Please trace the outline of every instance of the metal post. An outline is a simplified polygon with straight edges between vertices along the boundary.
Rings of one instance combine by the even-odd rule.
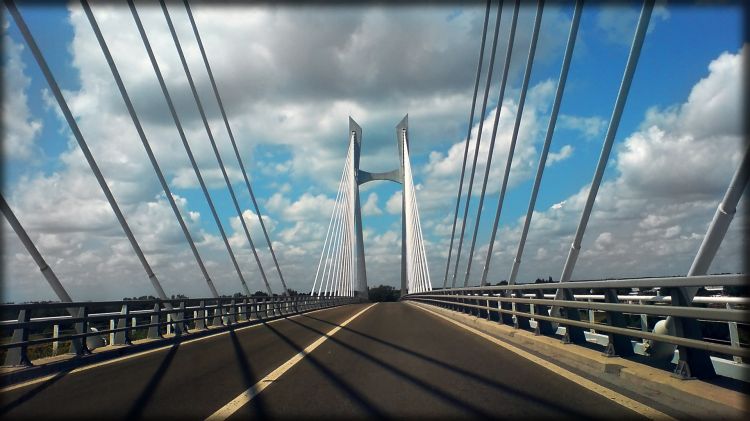
[[[28,366],[32,365],[27,355],[28,345],[25,344],[29,338],[28,326],[24,325],[14,329],[11,339],[11,343],[19,343],[23,342],[24,344],[20,346],[7,349],[4,365],[7,366]],[[20,309],[18,317],[18,323],[28,323],[30,319],[30,311],[26,309]]]
[[[56,340],[52,342],[52,356],[56,356],[58,353],[59,346],[59,342],[60,341]],[[52,335],[53,339],[55,339],[59,338],[59,324],[54,324],[53,327],[53,331]]]
[[[153,311],[156,313],[151,315],[150,322],[153,326],[148,327],[147,339],[162,339],[161,328],[161,316],[161,305],[160,300],[157,299],[154,304]]]
[[[121,315],[118,319],[117,326],[118,329],[126,329],[114,333],[113,339],[111,345],[130,345],[131,343],[130,334],[128,326],[128,321],[130,312],[130,308],[128,304],[124,303],[121,308]]]

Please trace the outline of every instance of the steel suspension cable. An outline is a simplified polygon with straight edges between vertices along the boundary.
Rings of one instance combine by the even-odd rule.
[[[323,275],[326,279],[326,294],[333,290],[335,263],[338,255],[338,247],[340,235],[342,227],[341,216],[343,211],[344,195],[343,185],[345,181],[342,177],[342,181],[339,187],[341,193],[340,198],[335,204],[336,217],[333,234],[330,240],[329,253],[326,259],[327,260]],[[345,172],[346,170],[346,163],[345,165]]]
[[[464,286],[467,286],[473,260],[473,256],[485,197],[487,183],[491,167],[500,115],[502,108],[509,69],[515,37],[519,7],[519,0],[515,0],[514,8],[506,51],[499,92],[493,127],[482,186],[472,238],[465,275]],[[538,7],[531,42],[529,59],[527,63],[524,84],[521,91],[521,98],[517,112],[516,122],[519,123],[523,107],[522,102],[525,98],[532,61],[541,18],[540,7]],[[510,144],[510,150],[506,162],[506,175],[503,181],[495,224],[495,228],[502,205],[507,177],[512,159],[518,127],[518,123]]]
[[[476,101],[481,74],[485,45],[488,23],[491,5],[491,0],[487,0],[483,29],[478,62],[471,107],[467,134],[465,144],[461,172],[452,228],[450,243],[444,278],[443,288],[447,288],[448,275],[451,261],[452,251],[458,214],[459,210],[468,153],[471,134],[473,124]]]
[[[204,180],[197,165],[196,161],[188,142],[181,123],[160,69],[157,62],[144,28],[134,4],[132,0],[128,0],[128,4],[153,68],[157,77],[162,92],[167,104],[181,140],[208,204],[215,222],[216,223],[233,264],[245,292],[249,297],[250,293],[226,234],[222,224],[209,193]]]
[[[325,279],[326,288],[325,291],[327,294],[330,277],[331,256],[335,240],[339,227],[340,202],[343,194],[342,187],[344,180],[344,174],[347,168],[344,168],[338,189],[337,194],[332,213],[332,228],[331,235],[328,240],[327,251],[326,250],[326,245],[324,242],[325,260],[323,266],[323,271],[321,274],[321,283],[320,288],[322,288]]]
[[[164,0],[160,0],[160,4],[184,70],[191,90],[201,117],[202,121],[226,184],[239,219],[257,265],[262,279],[267,289],[270,296],[274,295],[272,291],[258,254],[249,232],[248,228],[222,160],[200,99],[180,43]]]
[[[167,199],[174,214],[188,243],[213,297],[218,297],[219,295],[209,275],[202,259],[195,245],[192,237],[177,205],[145,134],[112,56],[98,24],[87,0],[81,0],[81,4],[98,41],[107,62],[138,134]]]
[[[323,261],[324,254],[325,254],[332,225],[335,213],[336,208],[335,204],[339,201],[340,188],[339,188],[335,199],[331,217],[326,233],[323,245],[323,249],[321,253],[321,257],[317,268],[311,293],[312,294],[314,293],[320,271],[321,266]],[[340,180],[339,187],[343,180],[344,174],[342,170],[342,176]]]
[[[343,216],[347,193],[345,189],[346,178],[345,176],[340,187],[342,192],[340,201],[337,205],[339,209],[336,225],[337,229],[333,238],[333,253],[331,256],[332,260],[329,266],[328,272],[327,289],[332,296],[336,288],[336,272],[338,271],[341,249],[341,240],[344,227]],[[349,152],[347,152],[347,158],[345,162],[345,168],[344,173],[347,174],[349,169]],[[330,283],[330,290],[328,290],[328,286]],[[352,147],[350,143],[350,148]]]
[[[452,280],[452,287],[455,287],[463,243],[470,202],[477,162],[481,141],[489,92],[492,80],[492,76],[496,54],[496,50],[503,5],[501,2],[498,6],[494,31],[494,35],[491,50],[491,54],[483,99],[474,151],[474,155],[467,190],[467,195],[463,214],[462,223],[459,239],[459,244],[456,256],[456,260]]]
[[[627,61],[623,77],[605,138],[601,153],[588,195],[574,239],[570,249],[559,282],[565,282],[570,280],[581,247],[581,243],[590,215],[609,157],[631,85],[654,6],[655,0],[645,0],[639,18],[633,41]],[[562,297],[562,291],[558,290],[557,296]]]
[[[427,288],[429,281],[429,274],[426,262],[426,255],[424,251],[424,245],[421,230],[421,226],[416,199],[416,190],[413,181],[413,176],[408,149],[408,143],[406,140],[406,133],[404,133],[403,149],[404,153],[404,167],[405,171],[404,178],[405,192],[409,206],[408,217],[411,226],[410,241],[411,246],[409,251],[412,269],[412,278],[411,289],[417,292],[424,292]]]
[[[89,166],[114,212],[117,219],[120,224],[159,298],[168,299],[156,275],[153,271],[124,216],[85,141],[76,121],[71,112],[64,97],[41,52],[13,0],[4,0],[6,6],[10,12],[20,31],[39,66],[80,148]]]
[[[509,285],[515,284],[519,267],[535,206],[553,135],[566,83],[571,60],[574,49],[582,11],[583,4],[583,0],[576,0],[564,56],[548,125],[546,132],[544,144],[542,148],[532,191],[519,243],[516,254],[508,281]]]
[[[37,265],[42,274],[61,302],[72,302],[72,299],[53,271],[47,263],[7,203],[4,197],[0,193],[0,210],[6,218],[14,231]],[[72,316],[77,317],[77,315],[71,314]]]
[[[232,131],[212,70],[209,63],[205,49],[190,7],[188,0],[184,0],[184,5],[201,53],[214,94],[236,157],[252,202],[264,236],[284,290],[284,293],[288,295],[288,289],[286,284],[264,222],[255,196],[251,185]]]

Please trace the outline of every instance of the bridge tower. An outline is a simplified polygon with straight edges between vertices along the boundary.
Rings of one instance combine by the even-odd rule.
[[[379,180],[391,181],[402,185],[402,227],[401,264],[401,294],[432,290],[430,282],[417,206],[409,156],[408,114],[396,125],[396,135],[399,157],[399,166],[391,171],[381,172],[371,172],[360,169],[360,160],[362,140],[362,129],[350,116],[349,121],[349,150],[337,197],[336,202],[313,285],[313,294],[317,291],[318,295],[351,295],[364,298],[368,298],[368,288],[362,222],[359,186],[368,182]]]

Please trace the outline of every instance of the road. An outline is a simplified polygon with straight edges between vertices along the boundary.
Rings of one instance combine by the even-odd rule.
[[[399,303],[380,303],[364,311],[272,382],[246,404],[231,414],[232,419],[255,417],[290,418],[354,418],[371,417],[474,418],[478,417],[635,418],[638,414],[452,324],[407,304]],[[319,311],[189,342],[80,371],[59,375],[51,379],[0,393],[2,418],[166,418],[205,419],[257,383],[326,333],[366,308],[370,304],[360,304]]]

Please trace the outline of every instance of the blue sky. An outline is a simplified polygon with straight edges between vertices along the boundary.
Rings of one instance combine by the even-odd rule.
[[[270,226],[286,278],[294,289],[308,290],[320,250],[346,151],[347,116],[351,114],[364,129],[362,169],[385,172],[398,164],[393,128],[409,112],[412,158],[433,284],[441,284],[466,130],[484,6],[467,7],[345,8],[194,8],[254,188]],[[658,5],[654,13],[602,188],[633,200],[630,207],[609,201],[601,206],[621,213],[594,216],[576,277],[637,276],[685,273],[717,202],[741,154],[739,136],[722,121],[716,136],[697,136],[686,117],[710,88],[740,81],[713,81],[731,74],[742,45],[742,14],[738,6]],[[75,297],[95,298],[152,293],[104,203],[92,176],[87,179],[76,147],[14,22],[4,12],[6,41],[16,46],[2,50],[6,86],[13,71],[28,83],[5,91],[25,94],[25,101],[4,101],[4,119],[13,116],[39,129],[21,131],[19,151],[5,146],[3,194]],[[147,245],[170,293],[207,294],[164,200],[86,20],[77,6],[21,6],[21,11],[45,55],[119,201],[146,238]],[[616,5],[586,5],[551,152],[570,151],[545,170],[530,242],[521,277],[558,276],[564,252],[578,218],[574,203],[591,179],[627,57],[640,7],[638,3]],[[129,12],[122,7],[92,6],[172,188],[185,202],[184,211],[195,214],[190,224],[222,293],[239,290],[204,197],[195,183],[138,38]],[[573,6],[556,2],[545,8],[540,40],[509,190],[505,198],[492,281],[505,279],[518,237],[519,220],[525,213]],[[220,179],[159,9],[139,6],[170,88],[224,224],[229,228],[253,290],[260,288],[234,209]],[[397,184],[369,183],[363,191],[370,282],[397,285],[399,216]],[[486,204],[482,216],[477,256],[484,257],[507,151],[505,132],[510,132],[527,52],[534,6],[526,3],[521,11]],[[694,157],[706,150],[724,152],[698,159],[714,170],[699,195],[691,193],[684,179],[660,186],[674,195],[635,185],[640,169],[659,162],[666,174],[682,165],[678,153],[666,164],[653,155],[666,142],[648,130],[654,125]],[[250,205],[213,100],[183,10],[176,4],[170,6],[219,144],[244,211]],[[51,293],[8,229],[3,230],[3,267],[7,299],[48,298]],[[722,271],[740,271],[739,242],[746,224],[739,218],[714,269]],[[505,6],[485,131],[492,125],[512,3]],[[738,115],[737,98],[716,94],[705,115],[723,107]],[[647,224],[674,216],[668,207],[681,202],[692,210],[661,228]],[[92,226],[71,224],[65,206],[80,206],[80,219],[93,218]],[[656,248],[639,259],[633,252],[644,241]],[[474,196],[466,233],[471,232],[477,201]],[[255,243],[264,243],[251,217]],[[609,230],[607,219],[620,221],[623,226]],[[552,206],[567,202],[570,209],[554,210]],[[57,183],[80,183],[77,187],[60,188]],[[57,193],[70,202],[54,204]],[[477,170],[477,191],[484,164]]]

